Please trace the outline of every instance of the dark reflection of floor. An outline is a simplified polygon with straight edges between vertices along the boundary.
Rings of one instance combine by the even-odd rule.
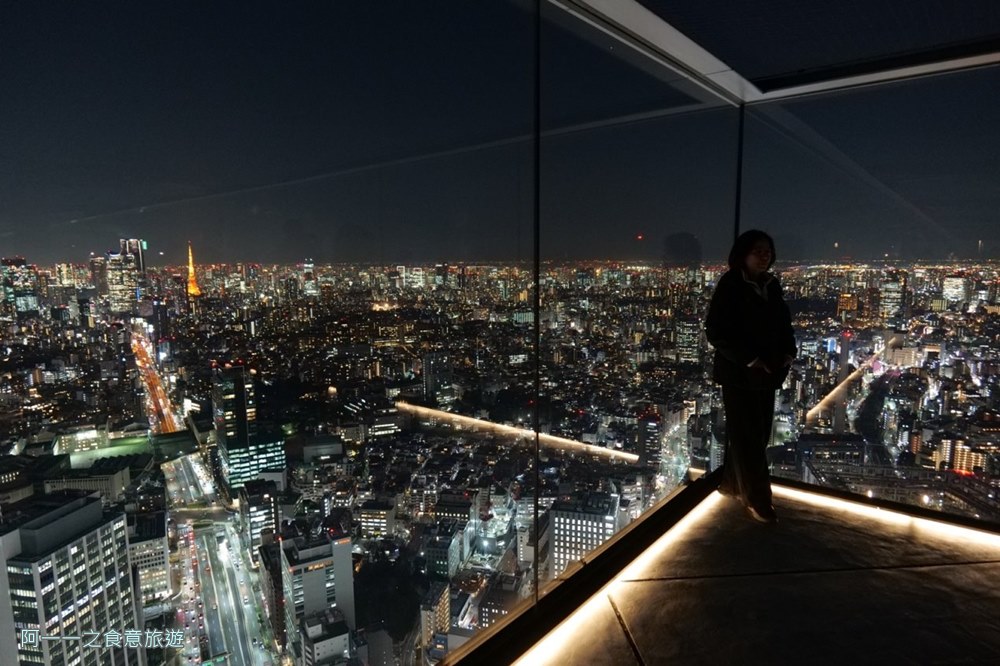
[[[776,497],[780,523],[766,527],[750,521],[733,501],[723,499],[651,565],[608,588],[573,632],[547,644],[548,650],[526,654],[525,663],[538,664],[955,664],[1000,665],[1000,538],[975,541],[936,531],[908,520],[871,518]]]

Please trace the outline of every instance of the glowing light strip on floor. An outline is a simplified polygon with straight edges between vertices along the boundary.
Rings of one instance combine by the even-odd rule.
[[[534,431],[529,428],[521,428],[499,424],[467,416],[420,406],[412,405],[402,401],[395,404],[400,411],[426,418],[432,418],[470,429],[492,432],[497,435],[530,439],[534,439]],[[539,444],[548,448],[567,449],[590,455],[597,455],[632,463],[638,462],[638,455],[631,453],[583,443],[560,437],[539,433]]]
[[[608,611],[607,595],[613,591],[613,587],[634,578],[641,578],[652,564],[663,557],[666,551],[698,524],[708,519],[724,498],[716,491],[700,503],[609,582],[515,662],[515,666],[535,666],[541,663],[557,663],[564,660],[565,645],[570,644],[581,633],[593,632],[591,622],[595,621],[600,613]]]
[[[976,545],[1000,548],[1000,535],[931,519],[911,516],[900,512],[777,485],[772,485],[772,492],[776,496],[832,510],[881,521],[900,526],[911,526],[924,536],[936,537],[965,545]]]
[[[593,631],[592,623],[599,620],[600,613],[608,612],[607,597],[618,586],[632,579],[647,578],[650,566],[661,560],[672,546],[704,520],[714,520],[713,513],[725,500],[721,494],[714,492],[697,506],[603,587],[515,662],[515,666],[532,666],[549,663],[562,663],[565,659],[565,648],[584,633]],[[833,511],[876,520],[902,527],[910,526],[921,536],[941,538],[963,545],[973,545],[1000,548],[1000,535],[924,518],[914,517],[900,512],[786,487],[775,484],[771,487],[775,496]]]

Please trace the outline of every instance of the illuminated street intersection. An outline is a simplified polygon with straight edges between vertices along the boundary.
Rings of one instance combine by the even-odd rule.
[[[212,481],[197,456],[186,456],[163,465],[173,516],[178,526],[179,556],[174,573],[181,578],[181,592],[175,603],[175,624],[185,630],[187,640],[181,663],[200,663],[204,659],[212,662],[256,666],[270,666],[278,661],[268,649],[274,643],[265,633],[258,575],[251,567],[248,553],[233,544],[239,544],[231,512],[222,506],[216,498]]]
[[[213,480],[197,455],[188,455],[163,464],[171,516],[177,525],[178,541],[178,558],[173,564],[173,575],[181,580],[181,591],[175,600],[174,617],[175,626],[186,631],[186,645],[180,656],[182,663],[197,664],[204,660],[250,666],[267,666],[277,662],[266,648],[274,642],[265,638],[258,575],[251,569],[248,552],[230,544],[240,544],[232,523],[234,516],[232,511],[222,505],[216,494]],[[174,412],[164,389],[164,383],[151,357],[148,342],[140,336],[134,336],[132,346],[146,391],[153,433],[173,433],[181,428],[180,420]]]

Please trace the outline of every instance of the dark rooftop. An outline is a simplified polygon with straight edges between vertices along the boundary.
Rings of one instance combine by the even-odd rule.
[[[32,522],[52,514],[56,519],[66,513],[66,507],[77,502],[82,506],[87,503],[88,499],[99,501],[97,494],[91,491],[75,489],[67,489],[48,493],[36,494],[9,505],[4,512],[0,524],[0,535],[6,534],[23,527],[34,529]]]

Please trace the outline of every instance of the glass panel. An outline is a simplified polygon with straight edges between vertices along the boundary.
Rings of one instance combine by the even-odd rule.
[[[532,420],[535,352],[533,331],[535,18],[519,2],[421,3],[388,1],[253,8],[177,3],[102,11],[95,7],[69,6],[56,20],[40,6],[4,6],[0,13],[0,110],[0,241],[4,256],[0,332],[0,443],[35,453],[56,450],[92,460],[123,452],[155,453],[165,461],[166,504],[155,477],[130,499],[140,512],[168,509],[170,559],[181,566],[163,628],[186,631],[185,657],[230,654],[236,663],[316,662],[315,650],[374,662],[441,656],[532,594],[534,583],[517,562],[518,528],[534,520],[522,510],[520,477],[534,468]]]
[[[838,78],[851,73],[877,71],[919,62],[994,52],[1000,23],[1000,10],[988,0],[968,2],[959,13],[943,0],[910,0],[903,9],[895,3],[847,0],[835,4],[786,0],[737,7],[723,0],[701,0],[697,2],[678,2],[674,0],[639,0],[647,7],[763,90],[795,81]]]
[[[540,312],[541,350],[539,533],[538,571],[541,585],[571,572],[575,563],[622,529],[685,479],[691,464],[703,468],[722,451],[712,444],[712,425],[718,405],[712,386],[702,322],[711,284],[733,236],[738,112],[712,99],[632,47],[554,11],[542,34],[541,252]]]
[[[998,471],[997,418],[997,269],[996,212],[1000,197],[994,174],[1000,167],[1000,111],[986,99],[1000,81],[997,68],[985,69],[756,107],[748,114],[743,219],[745,228],[757,227],[773,233],[779,259],[777,266],[795,321],[799,355],[782,390],[771,452],[774,474],[867,495],[995,521],[1000,520],[1000,498],[994,482]]]

